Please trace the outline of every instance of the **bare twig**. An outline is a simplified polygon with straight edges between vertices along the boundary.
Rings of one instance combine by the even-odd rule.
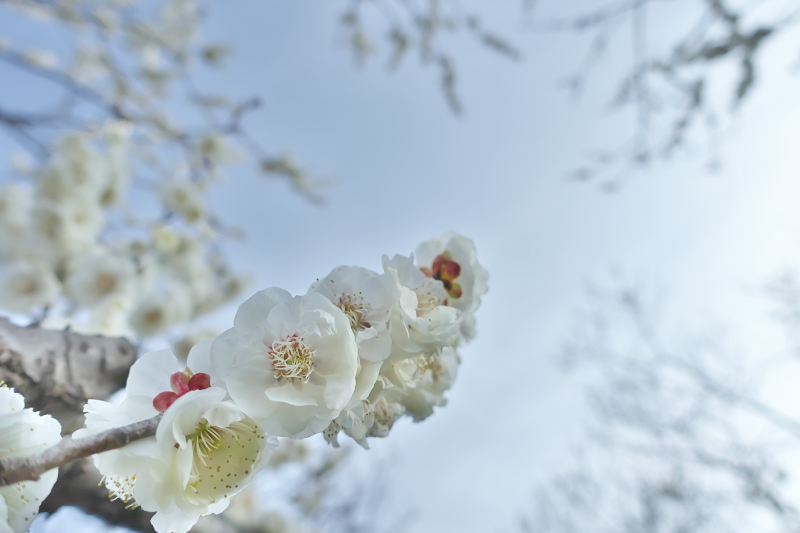
[[[77,439],[66,436],[56,445],[37,455],[7,459],[0,459],[0,485],[7,485],[24,481],[37,481],[43,473],[54,468],[62,466],[79,459],[86,458],[98,453],[118,449],[137,441],[154,436],[162,415],[149,419],[125,426],[111,429],[93,436]]]

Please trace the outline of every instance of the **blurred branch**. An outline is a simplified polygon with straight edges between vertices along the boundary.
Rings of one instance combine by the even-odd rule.
[[[126,339],[81,335],[67,330],[61,331],[47,330],[34,326],[24,327],[16,326],[4,318],[0,318],[0,378],[26,398],[27,405],[43,413],[50,414],[59,420],[66,435],[83,426],[83,407],[89,398],[104,399],[123,387],[130,367],[136,359],[136,348]]]
[[[358,64],[363,65],[369,57],[378,51],[378,40],[375,36],[376,31],[368,29],[363,20],[369,16],[369,10],[384,20],[386,45],[390,50],[387,65],[390,70],[395,70],[409,53],[416,52],[424,65],[438,69],[442,91],[451,110],[456,115],[463,114],[463,109],[458,92],[458,81],[455,57],[447,51],[442,41],[446,36],[464,32],[485,48],[513,61],[521,61],[522,52],[503,37],[486,29],[479,15],[465,11],[458,0],[424,0],[420,3],[406,0],[351,0],[341,19],[347,42]]]
[[[680,150],[689,149],[699,130],[712,135],[725,112],[708,96],[719,65],[732,65],[738,72],[738,78],[728,90],[731,95],[731,108],[736,109],[750,96],[758,78],[758,55],[767,42],[795,27],[800,19],[800,10],[796,9],[765,22],[756,20],[752,13],[758,7],[750,4],[734,8],[722,0],[692,0],[703,12],[692,25],[669,45],[667,52],[648,55],[648,34],[659,27],[648,21],[660,20],[656,10],[673,9],[659,4],[674,4],[676,0],[625,0],[575,16],[534,22],[534,28],[540,31],[587,33],[593,34],[586,59],[568,79],[567,86],[575,96],[585,87],[595,66],[606,53],[610,39],[622,29],[629,26],[634,34],[630,46],[633,63],[627,75],[623,76],[611,101],[613,108],[632,110],[634,125],[630,138],[615,149],[605,149],[572,174],[577,180],[597,180],[606,191],[613,192],[637,171],[659,161],[667,160]]]

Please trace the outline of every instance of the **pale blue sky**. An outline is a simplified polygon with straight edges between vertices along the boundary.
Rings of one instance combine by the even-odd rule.
[[[490,291],[478,313],[478,338],[462,350],[463,363],[448,405],[422,424],[401,423],[360,460],[378,465],[377,458],[392,457],[400,462],[391,472],[388,518],[412,508],[419,512],[414,533],[507,531],[530,503],[534,486],[570,463],[571,447],[580,444],[586,413],[578,383],[555,368],[552,361],[584,299],[585,283],[605,279],[612,268],[667,288],[676,329],[719,320],[738,323],[743,340],[764,349],[781,349],[777,329],[764,322],[764,306],[754,289],[797,259],[799,189],[797,156],[800,104],[796,98],[798,79],[787,74],[795,50],[778,51],[767,59],[767,75],[724,138],[722,172],[708,175],[701,153],[656,168],[631,182],[618,195],[603,195],[592,185],[570,183],[565,177],[594,148],[610,146],[629,135],[630,117],[610,115],[604,104],[614,75],[629,60],[623,49],[614,53],[581,103],[570,103],[556,83],[580,61],[586,43],[571,36],[534,34],[526,27],[516,0],[502,0],[485,9],[493,27],[523,48],[525,60],[517,65],[484,50],[466,38],[453,40],[466,116],[453,118],[440,94],[435,73],[422,69],[412,56],[397,73],[389,74],[378,61],[359,71],[341,42],[336,21],[342,2],[245,0],[212,4],[206,35],[231,43],[237,53],[212,85],[241,95],[262,94],[265,107],[248,121],[261,144],[276,151],[291,150],[310,170],[337,179],[324,208],[310,205],[279,182],[265,181],[242,166],[214,195],[213,203],[226,220],[246,228],[248,239],[228,250],[237,265],[256,274],[255,290],[276,284],[296,293],[339,264],[357,264],[379,270],[381,254],[410,253],[418,242],[452,228],[473,238],[490,276]],[[686,12],[677,10],[660,21],[664,32],[686,25]],[[599,5],[595,0],[572,0],[570,7]],[[218,318],[223,328],[234,312],[230,308]]]
[[[507,530],[530,502],[533,485],[562,468],[580,439],[585,413],[578,385],[552,367],[551,357],[566,337],[588,281],[603,279],[612,267],[667,288],[679,327],[697,326],[712,320],[744,321],[743,332],[764,310],[752,290],[794,260],[797,250],[797,122],[784,119],[798,114],[796,79],[786,74],[794,50],[769,58],[768,75],[725,138],[723,172],[709,176],[702,153],[647,172],[614,196],[600,194],[594,186],[569,183],[564,177],[592,149],[629,135],[630,117],[610,116],[603,104],[612,77],[628,59],[623,49],[613,56],[584,100],[575,106],[557,88],[557,81],[572,70],[585,48],[574,36],[538,35],[526,30],[514,1],[499,2],[489,11],[493,25],[525,50],[525,62],[513,65],[464,39],[455,43],[467,116],[455,119],[445,106],[433,73],[421,70],[413,57],[399,72],[389,76],[378,62],[359,72],[337,40],[335,2],[248,2],[231,5],[210,24],[214,35],[235,35],[237,54],[228,71],[242,86],[266,95],[266,108],[252,121],[265,145],[290,149],[310,167],[337,178],[339,184],[329,192],[329,206],[321,209],[287,196],[279,184],[254,184],[243,176],[220,194],[219,207],[249,229],[249,240],[234,252],[257,273],[260,286],[278,284],[296,292],[337,264],[355,263],[378,269],[381,253],[406,253],[427,236],[453,228],[472,237],[491,276],[490,291],[478,313],[479,338],[464,349],[461,374],[449,396],[450,404],[420,425],[401,424],[363,460],[386,453],[401,460],[392,473],[392,512],[413,508],[420,512],[414,532]],[[774,342],[776,328],[751,326],[754,343]],[[663,24],[687,25],[677,12]],[[574,6],[598,5],[584,0]]]

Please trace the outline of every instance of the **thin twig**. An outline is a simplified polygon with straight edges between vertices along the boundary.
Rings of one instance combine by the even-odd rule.
[[[7,459],[0,459],[0,485],[8,485],[24,481],[37,481],[44,472],[73,461],[91,456],[95,454],[117,449],[146,438],[154,436],[162,415],[156,417],[125,426],[111,429],[93,436],[73,440],[70,436],[63,437],[58,444],[37,455]]]

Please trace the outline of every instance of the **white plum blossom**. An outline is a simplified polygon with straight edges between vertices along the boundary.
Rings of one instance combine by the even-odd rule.
[[[167,208],[181,215],[190,223],[198,222],[202,219],[206,211],[202,188],[198,183],[185,179],[180,180],[174,179],[162,184],[159,189],[162,201]]]
[[[392,340],[400,349],[414,353],[437,348],[454,343],[458,336],[461,314],[459,309],[445,305],[448,297],[442,281],[427,277],[414,263],[413,255],[409,257],[396,255],[390,260],[387,256],[383,257],[386,285],[392,296],[393,304],[391,319]]]
[[[354,407],[343,411],[323,432],[323,438],[335,447],[339,447],[338,438],[339,432],[343,432],[350,437],[365,449],[369,449],[368,437],[383,438],[387,436],[395,421],[401,417],[406,411],[405,407],[396,400],[403,393],[383,376],[379,376],[375,386],[371,392],[368,399],[362,401]],[[388,361],[385,365],[392,365]]]
[[[440,407],[446,405],[447,401],[443,394],[451,387],[455,380],[460,360],[458,355],[453,347],[448,346],[427,354],[421,354],[392,363],[391,381],[397,386],[387,391],[387,398],[393,399],[404,407],[406,412],[417,422],[425,419],[433,413],[433,407]]]
[[[221,334],[212,344],[211,357],[214,368],[225,383],[232,398],[243,411],[261,423],[269,434],[295,438],[304,438],[323,431],[353,397],[358,369],[358,352],[349,319],[344,312],[319,293],[313,292],[294,298],[284,289],[270,288],[257,293],[239,307],[234,320],[234,327]]]
[[[134,265],[128,258],[103,254],[105,255],[84,256],[76,263],[67,281],[67,286],[73,298],[82,306],[90,308],[107,299],[115,297],[132,297],[136,287],[136,273]]]
[[[8,311],[16,313],[28,313],[37,308],[49,305],[57,298],[61,291],[60,284],[51,269],[46,265],[39,263],[24,261],[20,261],[4,267],[0,273],[0,307]]]
[[[0,262],[14,261],[25,255],[23,251],[25,247],[25,234],[30,224],[30,208],[32,204],[32,191],[28,188],[13,184],[6,184],[0,187]]]
[[[83,437],[153,417],[160,411],[164,413],[155,435],[119,449],[98,454],[94,459],[112,498],[155,513],[151,521],[157,533],[187,533],[201,516],[225,511],[231,498],[244,488],[261,468],[277,441],[266,434],[261,427],[228,399],[225,389],[212,386],[209,374],[191,371],[202,366],[191,353],[186,371],[176,372],[178,361],[169,351],[146,353],[132,366],[126,387],[127,397],[119,406],[91,399],[86,408],[86,428],[75,433],[76,437]]]
[[[42,242],[38,246],[52,254],[90,252],[96,248],[97,237],[102,229],[105,221],[104,214],[97,203],[81,198],[71,198],[65,202],[41,201],[37,202],[32,209],[34,237]]]
[[[153,242],[157,251],[166,254],[170,254],[176,251],[181,243],[180,237],[166,225],[160,224],[153,228],[152,234]]]
[[[10,388],[0,386],[0,459],[7,459],[38,454],[61,441],[61,425],[48,414],[43,416],[29,408],[24,408],[24,397]],[[37,514],[41,503],[49,494],[57,479],[58,469],[53,469],[43,473],[38,481],[26,481],[5,486],[0,486],[0,533],[22,533],[28,530]]]
[[[90,335],[102,335],[108,337],[123,337],[132,338],[136,335],[129,323],[129,318],[134,300],[129,294],[116,294],[108,297],[93,306],[88,320],[84,321],[73,320],[59,327],[52,323],[47,326],[51,329],[62,329],[68,325],[74,332]],[[49,323],[45,320],[44,324]]]
[[[384,397],[380,397],[372,406],[373,414],[372,426],[369,429],[367,436],[381,438],[387,437],[393,425],[405,412],[405,407],[399,403],[391,401]]]
[[[161,289],[150,293],[143,298],[131,314],[130,321],[131,325],[138,334],[146,337],[160,334],[170,327],[191,318],[192,308],[192,301],[191,290],[185,283],[175,280],[169,280]]]
[[[230,147],[227,136],[216,132],[207,134],[201,138],[198,147],[201,154],[211,162],[216,164],[234,161],[238,159],[238,153]]]
[[[343,266],[335,269],[325,277],[312,284],[309,290],[320,293],[345,312],[355,335],[359,356],[363,361],[374,362],[382,362],[388,357],[391,350],[391,336],[388,329],[388,324],[392,303],[381,276],[375,272],[358,266]]]
[[[448,296],[446,304],[461,310],[463,314],[461,331],[466,339],[474,338],[474,313],[480,303],[480,299],[488,290],[488,273],[478,262],[476,249],[473,241],[455,232],[448,232],[438,238],[433,238],[419,245],[416,251],[417,263],[425,274],[434,279],[442,281]]]
[[[381,275],[361,267],[343,266],[335,269],[327,276],[312,284],[310,291],[320,293],[342,310],[348,318],[357,343],[359,358],[359,366],[354,393],[337,420],[342,419],[338,423],[344,427],[352,427],[358,419],[362,421],[369,415],[364,413],[363,401],[369,396],[378,377],[381,365],[391,352],[391,336],[388,326],[392,302]]]
[[[59,141],[57,147],[57,155],[46,164],[37,175],[38,188],[36,194],[57,203],[75,197],[94,202],[99,200],[107,171],[106,161],[89,145],[89,141],[84,135],[76,134],[70,134],[62,137]]]

